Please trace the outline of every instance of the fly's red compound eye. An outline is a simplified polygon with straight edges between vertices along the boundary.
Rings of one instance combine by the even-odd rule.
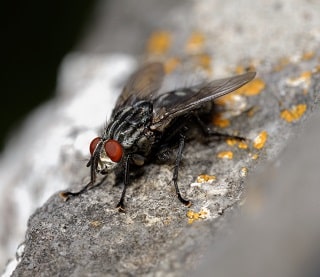
[[[101,137],[97,137],[95,138],[91,141],[89,149],[91,154],[92,155],[96,147],[101,140]]]
[[[118,162],[121,160],[123,153],[123,149],[119,142],[111,139],[107,141],[104,146],[106,154],[107,154],[110,159],[114,162]]]

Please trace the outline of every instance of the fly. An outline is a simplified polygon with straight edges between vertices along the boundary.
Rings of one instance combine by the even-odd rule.
[[[192,202],[182,197],[178,185],[178,173],[185,142],[193,138],[191,130],[198,126],[204,135],[231,137],[227,135],[219,134],[207,128],[202,118],[208,113],[208,106],[213,106],[212,101],[239,88],[255,78],[255,72],[250,72],[240,75],[213,81],[196,86],[174,90],[158,95],[164,76],[164,69],[162,63],[150,63],[138,70],[130,77],[116,103],[109,121],[102,135],[93,139],[89,147],[91,156],[87,165],[90,169],[91,178],[89,183],[77,192],[64,191],[60,194],[66,201],[71,196],[76,196],[101,183],[105,180],[106,176],[100,183],[96,184],[96,174],[106,175],[113,171],[123,180],[123,190],[119,201],[116,207],[121,211],[124,211],[124,199],[129,180],[130,173],[147,163],[155,160],[166,161],[170,159],[172,150],[176,150],[172,181],[178,198],[185,206],[191,206]]]

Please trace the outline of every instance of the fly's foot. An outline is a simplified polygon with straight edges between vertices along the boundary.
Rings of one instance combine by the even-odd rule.
[[[189,208],[191,205],[192,207],[192,201],[188,200],[187,200],[183,198],[182,197],[180,193],[177,194],[179,200],[181,200],[179,201],[185,205],[185,206]]]
[[[118,212],[123,213],[125,213],[125,208],[123,204],[124,203],[118,203],[118,205],[116,207],[118,211]]]
[[[185,204],[185,206],[189,208],[190,207],[191,207],[193,203],[192,202],[192,201],[187,200]]]
[[[70,198],[70,194],[72,197],[72,193],[68,191],[62,191],[64,192],[60,192],[59,195],[64,201],[68,201]]]

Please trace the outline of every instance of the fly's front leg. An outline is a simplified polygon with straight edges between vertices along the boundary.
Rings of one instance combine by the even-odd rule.
[[[80,190],[76,192],[66,191],[60,193],[60,197],[64,199],[66,202],[70,197],[71,196],[77,196],[81,194],[94,187],[96,187],[100,185],[106,180],[107,176],[104,177],[99,183],[95,184],[96,178],[95,167],[91,165],[91,169],[90,167],[91,173],[91,178],[90,182],[86,185]]]
[[[131,156],[129,154],[126,158],[125,163],[124,181],[124,185],[120,200],[119,201],[116,207],[119,211],[120,212],[125,212],[124,204],[124,200],[126,192],[127,185],[129,184],[129,164]]]
[[[192,204],[192,202],[183,198],[180,193],[180,192],[177,181],[178,181],[178,176],[179,166],[182,158],[182,154],[185,142],[185,138],[182,134],[179,142],[179,146],[177,155],[175,163],[173,177],[172,181],[173,181],[178,199],[185,205],[189,208]]]

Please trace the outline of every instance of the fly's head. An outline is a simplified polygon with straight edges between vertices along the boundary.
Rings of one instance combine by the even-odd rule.
[[[95,137],[90,144],[90,148],[91,157],[87,165],[88,167],[90,166],[97,172],[102,174],[106,174],[111,171],[119,165],[122,159],[123,155],[123,148],[121,144],[117,141],[112,139],[107,139],[100,137]]]

